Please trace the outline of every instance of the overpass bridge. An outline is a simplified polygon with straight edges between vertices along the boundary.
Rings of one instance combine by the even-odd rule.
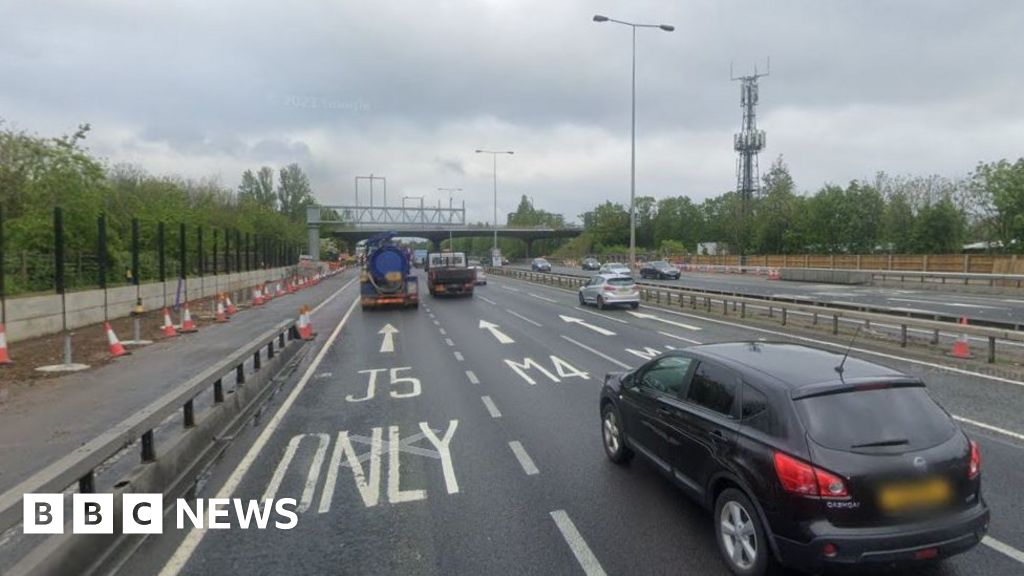
[[[526,242],[527,254],[532,253],[532,245],[535,240],[571,238],[581,235],[583,227],[570,227],[556,228],[544,226],[529,227],[517,226],[467,225],[465,221],[465,208],[384,207],[362,206],[311,206],[307,211],[309,254],[316,260],[319,256],[319,239],[322,231],[335,238],[354,243],[381,232],[394,231],[403,236],[422,238],[437,246],[442,241],[449,238],[490,237],[496,233],[503,238],[514,238]]]

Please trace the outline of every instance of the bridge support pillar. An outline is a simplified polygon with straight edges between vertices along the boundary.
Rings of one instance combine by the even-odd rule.
[[[533,258],[533,244],[534,240],[530,239],[528,240],[524,240],[526,247],[525,249],[527,258]]]
[[[307,208],[308,249],[308,253],[313,261],[319,261],[320,232],[319,230],[320,210],[320,206],[311,206]]]

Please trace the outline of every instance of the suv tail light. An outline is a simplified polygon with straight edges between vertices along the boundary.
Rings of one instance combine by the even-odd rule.
[[[612,285],[608,285],[604,286],[603,290],[607,292],[612,292],[616,291],[616,287]]]
[[[970,454],[970,459],[968,473],[968,479],[974,479],[980,475],[981,465],[980,449],[976,441],[971,440],[970,445],[971,449]]]
[[[787,492],[803,495],[830,498],[848,498],[849,494],[844,482],[838,476],[783,453],[774,452],[774,461],[776,472],[780,483]]]

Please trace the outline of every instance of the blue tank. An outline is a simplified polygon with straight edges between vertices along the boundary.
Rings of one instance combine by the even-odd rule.
[[[361,276],[361,303],[364,308],[392,304],[417,307],[418,303],[418,283],[415,275],[410,274],[411,266],[409,251],[395,244],[391,240],[396,233],[390,232],[371,237],[366,243],[367,255],[363,272]]]

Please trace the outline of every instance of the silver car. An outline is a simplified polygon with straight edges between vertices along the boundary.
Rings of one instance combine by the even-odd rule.
[[[599,270],[600,274],[624,275],[628,276],[632,274],[631,270],[624,264],[613,262],[602,264]]]
[[[631,276],[619,274],[599,274],[592,277],[588,283],[579,289],[578,297],[581,305],[594,304],[600,309],[604,309],[609,306],[623,304],[635,309],[639,307],[639,292],[634,280]]]

